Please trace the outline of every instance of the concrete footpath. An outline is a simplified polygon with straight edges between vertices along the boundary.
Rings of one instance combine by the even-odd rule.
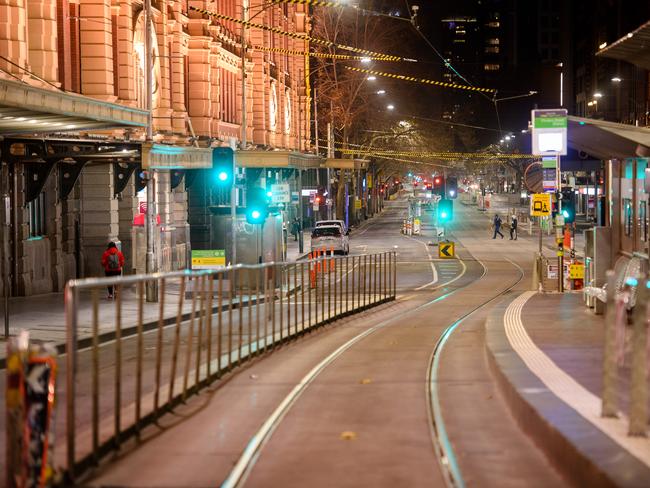
[[[531,292],[513,293],[492,309],[486,322],[486,345],[489,361],[513,414],[523,430],[533,437],[550,459],[565,476],[579,486],[650,487],[650,439],[643,437],[628,437],[627,432],[627,414],[629,401],[630,358],[618,370],[619,419],[601,418],[602,362],[604,338],[604,319],[584,306],[581,293],[545,294]]]
[[[16,335],[22,330],[28,330],[33,340],[55,343],[60,353],[65,351],[66,325],[64,293],[50,293],[36,296],[11,298],[9,307],[10,313],[10,335]],[[105,299],[108,291],[100,290],[98,310],[100,334],[104,335],[106,340],[110,340],[115,329],[116,318],[115,301]],[[132,327],[137,323],[138,303],[135,286],[122,291],[122,329]],[[92,324],[92,301],[90,293],[82,293],[79,311],[79,336],[81,341],[90,336]],[[179,292],[178,279],[173,283],[168,283],[165,295],[164,319],[167,323],[175,319],[178,312]],[[291,236],[287,244],[287,262],[292,262],[303,258],[309,253],[310,239],[310,232],[304,232],[304,252],[300,254],[298,244]],[[157,325],[159,319],[160,303],[145,303],[143,313],[145,330]],[[0,341],[0,370],[5,367],[6,350],[4,336]],[[185,300],[182,308],[183,320],[189,319],[192,307],[192,300]],[[248,298],[245,294],[242,298],[242,304],[248,304]],[[237,297],[233,301],[234,307],[238,306],[239,301]],[[230,300],[224,299],[224,306],[229,306]]]

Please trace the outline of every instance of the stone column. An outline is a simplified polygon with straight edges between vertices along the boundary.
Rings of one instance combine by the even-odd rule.
[[[122,244],[122,251],[125,257],[124,274],[130,274],[134,272],[137,263],[136,254],[136,248],[134,240],[134,233],[133,220],[138,210],[138,201],[135,190],[135,175],[133,175],[120,195],[118,199],[118,213],[119,237]]]
[[[29,63],[33,72],[40,77],[50,82],[55,83],[59,82],[58,73],[57,19],[56,0],[29,0],[28,7]]]
[[[158,227],[160,234],[160,245],[156,252],[159,262],[159,271],[170,271],[172,268],[172,234],[171,230],[172,222],[171,208],[172,196],[170,186],[170,175],[169,171],[155,171],[157,212],[160,217],[160,226]]]
[[[80,5],[80,16],[83,20],[80,24],[81,66],[82,94],[108,101],[115,101],[113,75],[113,63],[111,9],[111,0],[84,0]]]
[[[135,106],[137,105],[136,84],[133,40],[134,36],[133,27],[133,9],[131,0],[120,1],[119,8],[119,15],[117,19],[118,32],[117,34],[118,50],[118,95],[120,102]]]
[[[211,121],[212,99],[218,100],[218,93],[213,95],[212,90],[209,38],[203,38],[199,39],[192,37],[189,42],[188,54],[189,60],[189,86],[185,88],[189,91],[189,103],[188,112],[192,119],[193,126],[196,134],[208,136],[211,135]]]
[[[58,198],[58,167],[50,176],[45,187],[46,221],[46,229],[50,247],[50,266],[51,290],[55,292],[63,291],[65,284],[65,271],[63,251],[63,207],[61,202]]]
[[[186,259],[190,249],[190,230],[188,220],[188,194],[185,188],[184,180],[178,187],[173,190],[172,197],[172,219],[174,230],[175,251],[173,261],[174,269],[183,269],[190,266]]]
[[[27,18],[26,0],[0,0],[0,53],[11,61],[19,66],[29,69],[28,57],[27,30],[28,23]],[[15,66],[0,59],[0,69],[10,73],[20,78],[27,76],[26,72]]]
[[[113,172],[112,165],[103,164],[89,164],[85,166],[80,176],[81,184],[81,235],[83,240],[84,264],[85,276],[100,276],[104,275],[100,261],[102,253],[106,250],[108,242],[113,241],[119,246],[119,223],[118,200],[114,197]]]

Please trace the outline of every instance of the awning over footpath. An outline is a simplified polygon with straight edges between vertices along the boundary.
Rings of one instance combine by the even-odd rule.
[[[283,150],[263,151],[265,150],[247,150],[245,151],[235,151],[235,163],[237,167],[252,168],[282,168],[305,169],[312,169],[319,168],[324,159],[320,157],[312,154],[301,153],[293,151]]]
[[[595,55],[599,56],[624,61],[645,69],[650,70],[650,20],[634,31],[629,33],[613,43],[598,51]]]
[[[602,160],[621,159],[632,157],[650,157],[650,128],[646,128],[600,120],[569,116],[568,127],[568,140],[569,146]]]
[[[28,134],[111,129],[125,127],[147,127],[148,112],[71,93],[35,87],[25,83],[0,78],[0,136]]]
[[[370,161],[363,159],[353,159],[331,158],[326,158],[324,166],[327,168],[355,170],[367,169]]]

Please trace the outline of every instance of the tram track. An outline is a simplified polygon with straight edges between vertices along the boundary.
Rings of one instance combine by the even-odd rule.
[[[221,486],[225,488],[243,486],[258,460],[264,447],[294,404],[322,372],[354,346],[372,334],[400,320],[404,320],[405,316],[391,317],[353,337],[330,354],[309,371],[288,394],[250,440],[231,471]],[[519,272],[519,276],[504,289],[493,295],[459,317],[451,324],[445,327],[432,351],[427,368],[426,389],[426,396],[429,400],[428,409],[433,447],[438,459],[443,478],[449,487],[465,487],[463,479],[455,459],[455,455],[445,430],[435,384],[440,356],[449,337],[465,319],[514,288],[523,278],[524,272],[517,264],[506,258]],[[459,259],[462,265],[462,272],[456,279],[465,275],[467,267],[464,261],[475,261],[483,268],[480,276],[450,290],[451,281],[428,288],[426,292],[444,291],[444,293],[408,311],[405,315],[412,315],[463,291],[470,286],[479,282],[488,275],[488,268],[482,261],[473,258],[463,260]]]

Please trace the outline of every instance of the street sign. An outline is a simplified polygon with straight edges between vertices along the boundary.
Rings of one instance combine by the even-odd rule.
[[[551,202],[551,195],[548,193],[537,193],[531,195],[530,214],[532,216],[542,217],[543,216],[550,216],[552,207]]]
[[[439,258],[446,259],[454,258],[455,256],[454,242],[450,242],[440,242],[438,245]]]
[[[217,269],[225,266],[225,250],[191,250],[191,259],[192,269]]]
[[[285,203],[289,203],[291,200],[290,184],[286,183],[279,184],[271,184],[271,203],[274,204]]]
[[[584,279],[584,268],[585,268],[584,264],[571,264],[569,267],[569,278],[572,279]]]
[[[293,192],[291,192],[291,203],[294,204],[298,204],[300,201],[300,196],[299,192],[295,191]]]
[[[532,153],[535,155],[550,156],[567,155],[567,139],[568,113],[566,109],[551,109],[549,110],[532,110],[531,116],[532,124]]]
[[[362,203],[360,199],[355,199],[355,209],[357,209],[357,210],[362,208]]]

